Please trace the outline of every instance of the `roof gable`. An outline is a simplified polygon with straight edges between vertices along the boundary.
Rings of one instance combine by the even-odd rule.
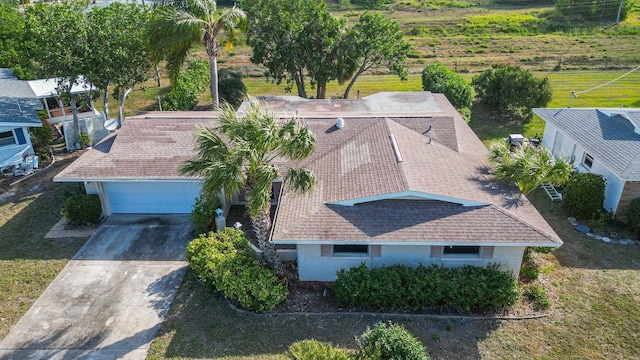
[[[34,95],[26,81],[19,80],[13,76],[12,70],[7,69],[0,69],[0,126],[41,126],[41,122],[35,110],[44,109],[41,103]]]

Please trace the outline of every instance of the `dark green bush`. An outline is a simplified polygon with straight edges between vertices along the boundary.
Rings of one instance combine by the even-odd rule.
[[[295,360],[347,360],[351,359],[347,350],[335,348],[329,343],[320,342],[315,340],[304,340],[293,343],[288,349],[286,356],[288,359]]]
[[[631,201],[625,220],[625,224],[630,231],[636,235],[640,235],[640,198],[636,198]]]
[[[47,121],[42,121],[42,127],[33,127],[29,129],[31,141],[36,155],[40,158],[41,161],[51,159],[50,146],[53,139],[53,133],[50,127],[46,122]]]
[[[232,228],[226,228],[222,231],[202,234],[187,245],[187,261],[197,277],[221,292],[228,298],[237,301],[242,307],[259,312],[265,312],[271,309],[284,300],[288,293],[286,281],[280,279],[270,270],[262,265],[254,258],[254,254],[243,232]]]
[[[529,71],[518,66],[504,65],[496,65],[480,74],[473,77],[471,84],[474,88],[479,101],[490,109],[514,118],[528,121],[533,117],[532,108],[537,107],[544,107],[551,101],[552,93],[549,83],[548,78],[538,79]]]
[[[162,108],[166,111],[172,111],[181,110],[185,111],[192,110],[197,104],[200,96],[206,89],[210,82],[210,71],[208,62],[201,59],[196,59],[189,62],[187,70],[179,76],[176,82],[169,93],[162,98]]]
[[[101,202],[98,195],[94,194],[77,194],[69,197],[65,200],[64,205],[61,211],[62,215],[70,222],[77,225],[94,224],[99,222],[102,214]]]
[[[525,296],[532,302],[536,310],[547,310],[552,304],[547,295],[546,291],[541,287],[537,285],[527,287],[524,291]]]
[[[198,234],[206,233],[216,230],[215,221],[216,214],[215,210],[222,207],[222,202],[217,194],[207,192],[202,190],[194,205],[190,217],[194,230]]]
[[[242,80],[242,73],[233,71],[227,68],[219,70],[219,79],[218,84],[220,101],[223,101],[237,107],[247,98],[247,89]]]
[[[510,272],[501,270],[497,264],[492,264],[486,267],[463,266],[458,268],[449,268],[433,265],[426,267],[422,265],[415,268],[399,265],[369,269],[364,263],[357,267],[340,270],[332,287],[338,302],[346,307],[362,307],[377,311],[418,310],[447,310],[459,312],[472,311],[492,311],[509,307],[515,304],[520,295],[516,280]]]
[[[360,359],[375,360],[426,360],[431,359],[425,347],[421,342],[402,326],[397,324],[379,322],[371,329],[369,329],[356,339],[360,347],[358,355]]]
[[[563,204],[568,212],[577,218],[585,220],[590,220],[594,218],[603,207],[605,188],[605,181],[604,177],[598,174],[588,173],[574,174],[565,185],[565,189],[563,195]]]
[[[464,112],[470,115],[470,109],[472,105],[473,95],[471,85],[468,83],[459,75],[439,62],[436,62],[424,68],[422,74],[422,84],[423,90],[435,93],[443,93],[455,108],[459,110],[466,109]]]
[[[538,269],[534,266],[530,265],[523,265],[520,270],[520,276],[527,279],[531,280],[535,280],[539,277],[539,273]]]

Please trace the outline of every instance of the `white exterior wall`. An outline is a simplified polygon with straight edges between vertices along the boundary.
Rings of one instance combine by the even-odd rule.
[[[18,144],[18,140],[14,130],[18,128],[11,126],[12,127],[0,126],[0,132],[14,131],[13,132],[16,143],[17,144],[5,146],[0,147],[0,164],[5,160],[7,160],[13,156],[19,151],[23,149],[25,146],[29,146],[28,153],[32,154],[34,153],[31,142],[30,138],[29,127],[21,127],[23,132],[26,143],[24,144]]]
[[[560,155],[567,157],[569,160],[573,155],[574,159],[573,165],[578,173],[593,173],[602,175],[606,179],[605,196],[605,200],[603,206],[604,210],[616,212],[618,207],[619,201],[624,187],[624,183],[621,179],[602,164],[595,156],[593,162],[591,169],[588,168],[582,163],[585,155],[585,150],[568,137],[563,135],[562,146],[558,148],[554,154],[556,157]],[[553,125],[546,123],[542,145],[550,151],[552,150],[556,139],[557,130]]]
[[[485,266],[491,263],[499,263],[512,272],[517,279],[525,247],[495,247],[493,257],[488,259],[478,258],[445,257],[441,258],[431,258],[431,245],[381,245],[381,257],[359,256],[348,257],[342,256],[321,256],[321,244],[297,244],[297,257],[298,273],[300,281],[334,281],[338,270],[358,266],[363,262],[369,267],[377,267],[396,264],[405,264],[411,266],[422,264],[426,266],[433,264],[449,267],[456,267],[464,265]]]

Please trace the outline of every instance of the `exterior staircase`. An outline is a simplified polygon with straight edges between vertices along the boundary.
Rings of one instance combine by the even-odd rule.
[[[552,201],[557,201],[562,200],[562,194],[557,191],[554,186],[550,183],[542,183],[541,186],[545,191],[548,195]]]

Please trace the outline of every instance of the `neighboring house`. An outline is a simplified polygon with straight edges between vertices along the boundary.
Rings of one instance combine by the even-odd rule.
[[[546,123],[542,144],[557,157],[561,156],[567,158],[579,173],[594,173],[602,175],[606,179],[605,200],[603,206],[605,210],[614,212],[617,219],[623,220],[632,199],[640,197],[640,108],[568,108],[566,109],[534,109],[534,113],[541,117]]]
[[[13,76],[12,71],[8,69],[0,68],[0,169],[20,164],[22,163],[26,155],[34,153],[30,138],[29,128],[42,126],[42,122],[35,111],[42,109],[42,105],[34,96],[27,82],[18,80]]]
[[[299,116],[317,137],[317,149],[307,160],[297,164],[313,169],[319,182],[310,195],[295,196],[285,191],[276,195],[278,202],[271,238],[274,243],[295,246],[300,280],[333,281],[337,270],[365,263],[370,266],[397,264],[440,264],[445,266],[501,264],[517,276],[525,246],[561,246],[561,240],[527,199],[514,188],[504,188],[492,181],[486,166],[486,148],[443,95],[426,92],[410,93],[381,93],[357,100],[308,100],[292,96],[261,98],[260,100],[280,117]],[[59,182],[84,182],[88,191],[101,195],[104,213],[189,213],[198,193],[201,181],[178,174],[183,161],[194,156],[194,132],[200,127],[217,125],[211,112],[144,113],[128,119],[123,127],[86,153],[53,179]],[[279,163],[283,170],[292,164]]]

